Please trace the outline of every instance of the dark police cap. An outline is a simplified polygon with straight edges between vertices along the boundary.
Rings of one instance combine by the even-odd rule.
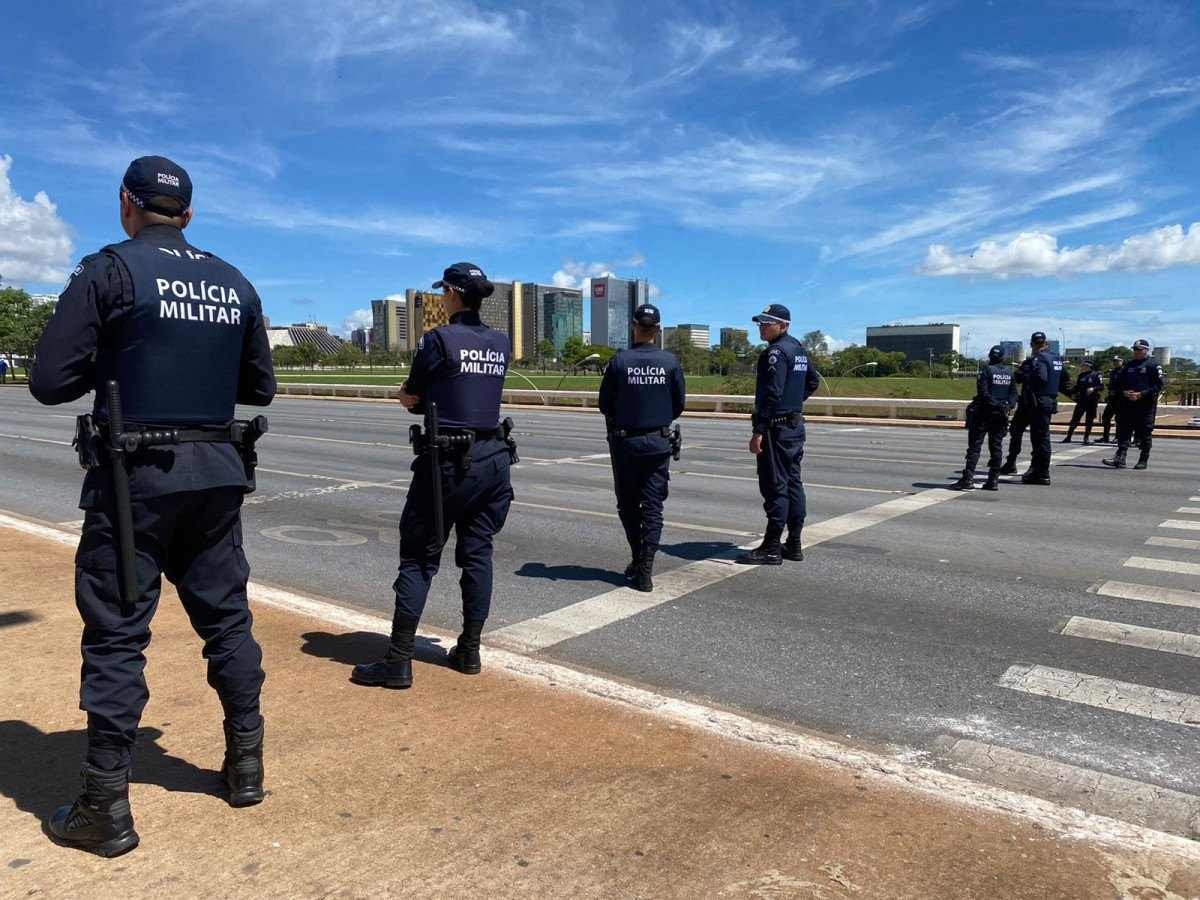
[[[659,310],[653,304],[643,304],[634,311],[634,318],[637,323],[645,327],[652,327],[658,325],[661,319]]]
[[[1031,335],[1030,342],[1036,344],[1046,343],[1048,341],[1045,333],[1041,331],[1036,331]]]
[[[787,307],[780,304],[771,304],[764,309],[761,313],[752,317],[752,321],[759,324],[790,324],[790,312]]]
[[[1150,350],[1151,346],[1147,340],[1143,339],[1138,339],[1132,344],[1132,349],[1137,350],[1139,349]]]
[[[186,170],[170,160],[160,156],[145,156],[132,161],[127,169],[122,181],[122,186],[135,204],[141,209],[169,217],[179,216],[192,205],[192,183]]]
[[[433,283],[432,287],[436,289],[448,286],[456,289],[467,295],[478,297],[489,297],[494,291],[494,286],[488,279],[480,267],[470,262],[460,262],[452,265],[444,270],[442,279]]]
[[[1003,360],[1005,355],[1004,350],[1000,345],[993,345],[988,352],[988,357],[989,361],[994,363]]]

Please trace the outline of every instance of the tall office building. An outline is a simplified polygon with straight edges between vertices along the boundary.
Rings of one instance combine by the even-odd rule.
[[[1089,358],[1091,354],[1087,348],[1079,347],[1068,347],[1062,357],[1067,361],[1074,363],[1080,363],[1085,359]]]
[[[646,279],[627,280],[611,276],[591,278],[591,325],[592,343],[598,346],[606,346],[616,349],[628,349],[632,340],[632,314],[637,307],[649,301],[649,285]]]
[[[708,325],[687,323],[679,323],[676,327],[677,333],[681,334],[694,346],[698,348],[707,350],[711,347],[710,334],[710,329]]]
[[[449,323],[449,316],[444,304],[443,296],[440,292],[420,291],[408,288],[406,295],[409,311],[406,350],[415,350],[420,339],[426,332],[436,327]]]
[[[1161,366],[1169,366],[1172,360],[1171,351],[1170,347],[1163,346],[1161,347],[1154,347],[1151,352],[1152,359]]]
[[[960,352],[960,328],[959,324],[932,323],[919,325],[894,325],[874,326],[866,328],[866,346],[885,352],[901,352],[910,360],[936,361],[947,352]]]
[[[360,327],[352,330],[350,336],[350,342],[354,347],[363,352],[366,352],[373,347],[373,328]]]
[[[510,336],[510,343],[517,344],[513,332],[514,282],[494,282],[494,291],[491,296],[483,300],[480,309],[480,317],[486,326]],[[514,358],[517,358],[515,352],[516,348],[514,345]]]
[[[719,332],[719,342],[721,347],[732,348],[738,346],[745,346],[749,341],[748,330],[730,327],[722,327]]]
[[[408,349],[407,337],[409,329],[409,310],[411,305],[407,298],[395,295],[371,301],[372,319],[372,347],[391,352],[396,352]]]

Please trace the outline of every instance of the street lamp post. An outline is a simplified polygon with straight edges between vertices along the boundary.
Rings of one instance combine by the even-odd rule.
[[[841,375],[837,376],[839,383],[843,379],[859,369],[868,368],[873,369],[877,367],[878,363],[875,361],[871,361],[854,367]],[[835,396],[832,384],[831,384],[827,378],[826,382],[829,387],[830,392],[830,396]]]
[[[560,390],[563,381],[568,374],[574,374],[582,364],[593,359],[599,359],[602,357],[597,353],[592,353],[578,361],[572,366],[570,368],[569,372],[564,372],[558,384],[554,390]]]

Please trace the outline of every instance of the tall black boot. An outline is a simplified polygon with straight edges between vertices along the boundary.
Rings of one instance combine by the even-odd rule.
[[[784,559],[791,561],[803,561],[804,557],[801,541],[802,529],[799,527],[789,527],[786,541],[782,548],[781,554]]]
[[[998,479],[999,469],[990,468],[986,480],[982,487],[985,491],[998,491]]]
[[[652,547],[644,544],[638,558],[634,585],[637,590],[644,592],[651,592],[654,587],[652,579],[653,566],[657,547]]]
[[[128,797],[129,767],[107,772],[85,764],[82,770],[82,792],[72,805],[59,808],[52,816],[48,824],[50,832],[58,842],[106,857],[115,857],[133,849],[139,844],[139,837],[135,830]]]
[[[265,796],[264,786],[263,747],[264,725],[250,731],[234,731],[226,721],[224,727],[226,750],[222,770],[224,781],[228,791],[228,803],[234,807],[243,807],[261,803]]]
[[[999,474],[1008,475],[1016,475],[1016,455],[1010,454],[1006,459],[1004,463],[998,471]]]
[[[1143,439],[1140,450],[1139,457],[1133,468],[1136,470],[1144,470],[1148,468],[1148,461],[1150,454],[1152,443],[1152,438],[1148,436]]]
[[[1103,465],[1113,468],[1126,468],[1127,447],[1118,446],[1118,449],[1112,458],[1107,458],[1102,460]]]
[[[741,554],[735,559],[737,563],[749,565],[782,565],[782,551],[780,540],[782,533],[782,528],[768,524],[767,530],[759,546]]]
[[[355,665],[350,679],[355,683],[366,686],[379,686],[401,689],[409,688],[412,684],[412,668],[411,664],[418,620],[397,613],[394,617],[389,649],[383,659],[374,663]]]
[[[950,490],[963,491],[969,491],[974,490],[974,471],[969,469],[964,469],[959,480],[950,486]]]
[[[463,630],[459,637],[455,646],[448,652],[447,659],[449,665],[464,674],[472,675],[481,673],[481,657],[480,653],[481,633],[485,623],[481,620],[464,620]]]
[[[1092,443],[1091,439],[1091,435],[1094,427],[1090,425],[1086,425],[1084,437],[1082,441],[1083,445],[1089,445]]]
[[[1077,425],[1069,425],[1068,430],[1065,436],[1061,439],[1060,443],[1071,443],[1072,441],[1073,435],[1076,429]]]

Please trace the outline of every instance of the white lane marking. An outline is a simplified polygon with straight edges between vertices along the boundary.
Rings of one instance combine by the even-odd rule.
[[[1083,617],[1070,617],[1060,629],[1060,634],[1187,656],[1200,657],[1200,635],[1151,628]]]
[[[1175,724],[1200,726],[1200,696],[1157,688],[1040,665],[1019,664],[1010,667],[998,680],[998,686],[1035,695]]]
[[[269,432],[271,438],[286,438],[290,439],[364,446],[411,450],[410,444],[400,444],[376,441],[362,441],[305,435],[300,435],[277,432]]]
[[[1175,512],[1179,513],[1195,515],[1200,515],[1200,507],[1185,507],[1187,506],[1178,508]]]
[[[504,672],[543,687],[600,700],[725,739],[755,746],[776,754],[863,775],[864,780],[905,790],[912,789],[948,801],[1035,822],[1064,836],[1169,853],[1200,861],[1200,843],[1015,792],[987,785],[882,754],[856,748],[725,711],[646,690],[556,664],[484,646],[489,671]],[[340,628],[358,630],[385,636],[391,633],[391,619],[308,597],[272,585],[250,582],[247,590],[252,601]],[[78,543],[74,535],[0,511],[0,525],[73,547]],[[456,635],[421,626],[421,632],[443,647],[452,647]]]
[[[1150,537],[1145,541],[1146,545],[1169,547],[1184,549],[1200,550],[1200,540],[1194,540],[1178,538],[1164,537]]]
[[[1127,567],[1153,571],[1192,575],[1200,575],[1200,564],[1164,559],[1135,556],[1126,560],[1123,565]]]
[[[577,463],[599,459],[609,459],[610,452],[603,452],[571,457],[565,457],[539,461],[538,465],[555,465]]]
[[[1169,528],[1181,530],[1200,530],[1200,522],[1196,522],[1180,520],[1171,520],[1169,519],[1159,524],[1157,527],[1162,528]]]
[[[851,486],[832,485],[805,481],[804,484],[806,488],[841,490],[894,495],[911,493],[903,490],[879,489]],[[685,470],[670,473],[674,475],[710,478],[721,480],[733,480],[753,482],[757,482],[757,476],[741,476]]]
[[[521,622],[515,623],[492,633],[489,638],[500,645],[528,652],[540,650],[622,620],[757,567],[739,565],[726,555],[683,565],[656,578],[654,591],[645,593],[622,587]],[[814,524],[804,529],[804,546],[810,547],[955,498],[963,495],[940,487],[898,498]]]
[[[949,760],[989,782],[1010,789],[1026,792],[1090,812],[1141,825],[1153,824],[1157,828],[1186,837],[1196,836],[1195,823],[1200,822],[1200,797],[1003,747],[973,740],[948,738],[939,740]]]
[[[348,481],[348,482],[323,485],[303,490],[291,490],[268,494],[255,493],[245,498],[243,505],[248,506],[257,505],[284,500],[303,499],[309,497],[353,491],[370,485],[372,483],[356,481]]]
[[[6,438],[33,442],[44,443],[66,446],[72,446],[71,442],[58,440],[39,438],[21,434],[16,434],[0,433],[0,438]]]
[[[1188,498],[1190,503],[1191,502],[1200,502],[1200,496],[1193,496]]]
[[[1118,598],[1194,608],[1200,609],[1200,592],[1109,580],[1105,582],[1097,589],[1096,594]]]
[[[545,510],[610,519],[619,519],[616,513],[600,511],[586,511],[578,508],[564,507],[527,501],[514,501],[512,505]],[[664,520],[664,526],[673,528],[746,537],[757,537],[762,533],[745,531],[734,529]]]

